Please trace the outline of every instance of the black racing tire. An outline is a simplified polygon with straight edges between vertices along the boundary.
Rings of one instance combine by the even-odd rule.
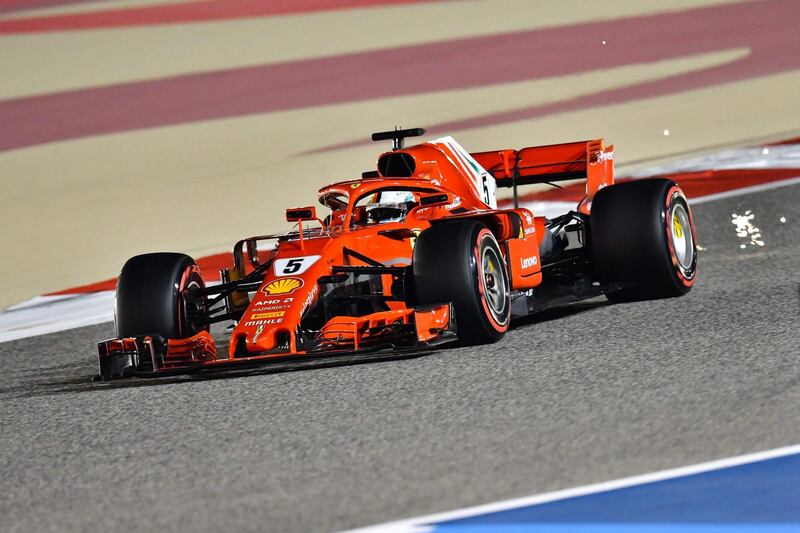
[[[205,299],[192,289],[203,288],[204,284],[198,267],[192,258],[184,254],[163,252],[135,256],[125,263],[118,279],[116,291],[115,322],[117,336],[121,338],[152,334],[175,339],[191,337],[204,328]]]
[[[697,267],[697,242],[695,226],[686,198],[681,190],[673,181],[665,179],[644,179],[616,184],[598,191],[593,199],[590,218],[591,236],[591,257],[595,276],[602,284],[618,284],[621,289],[607,293],[608,300],[621,302],[682,296],[691,289],[696,279]]]
[[[470,345],[491,343],[500,339],[508,328],[510,321],[510,287],[505,262],[494,235],[483,223],[471,220],[438,223],[422,232],[416,239],[412,262],[414,289],[417,303],[421,305],[438,304],[452,302],[454,308],[459,342]]]

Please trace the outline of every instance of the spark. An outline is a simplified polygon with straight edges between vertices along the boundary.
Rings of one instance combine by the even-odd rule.
[[[607,43],[607,41],[603,40],[602,43],[604,45],[608,44]]]
[[[762,155],[768,155],[770,152],[769,148],[764,148],[762,151]]]
[[[786,222],[786,218],[783,216],[782,215],[779,219],[779,220],[781,223],[785,223]]]
[[[665,129],[663,132],[664,137],[665,136],[669,136],[670,134],[670,133],[669,129]]]
[[[755,216],[752,210],[747,210],[742,216],[733,212],[731,221],[734,226],[737,237],[748,240],[748,242],[740,244],[740,248],[744,249],[748,244],[762,247],[765,245],[759,228],[752,223]]]

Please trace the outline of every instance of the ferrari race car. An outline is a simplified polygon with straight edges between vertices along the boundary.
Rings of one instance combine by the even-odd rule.
[[[221,283],[207,286],[194,259],[181,253],[153,253],[132,257],[121,270],[116,289],[115,323],[117,338],[98,343],[100,376],[105,379],[258,364],[278,360],[381,350],[419,349],[444,343],[480,344],[498,341],[508,329],[511,320],[555,305],[602,295],[615,302],[679,296],[689,291],[696,279],[697,253],[695,228],[686,197],[675,183],[661,178],[613,183],[613,147],[596,140],[537,147],[469,153],[450,136],[404,148],[404,139],[425,134],[423,128],[374,133],[373,141],[393,141],[393,149],[379,156],[376,170],[365,171],[361,178],[322,187],[317,198],[327,211],[320,219],[314,206],[287,209],[286,220],[297,227],[285,234],[248,237],[234,244],[231,267],[220,270]],[[573,211],[548,220],[518,205],[518,186],[578,179],[586,180],[586,194]],[[513,188],[513,208],[497,208],[496,188]],[[226,339],[211,336],[211,324],[229,322]]]

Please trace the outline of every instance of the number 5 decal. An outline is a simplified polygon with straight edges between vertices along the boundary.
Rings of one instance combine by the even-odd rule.
[[[303,259],[290,259],[280,273],[285,274],[295,274],[300,270],[303,265]]]
[[[493,209],[497,209],[496,194],[496,184],[494,178],[487,174],[482,174],[481,176],[483,200],[486,205]]]
[[[491,200],[487,182],[487,177],[484,175],[482,176],[483,200],[486,205],[490,205]]]
[[[319,260],[321,256],[318,255],[314,256],[310,256],[282,259],[277,259],[274,264],[274,272],[277,277],[302,274],[307,270],[315,263]]]

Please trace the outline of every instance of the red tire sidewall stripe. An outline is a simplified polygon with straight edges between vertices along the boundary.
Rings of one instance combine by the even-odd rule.
[[[199,268],[195,263],[184,270],[179,284],[178,291],[177,313],[178,311],[178,332],[181,337],[185,336],[184,325],[182,320],[183,316],[183,300],[182,295],[187,285],[189,279],[192,273],[197,273],[201,280],[201,285],[204,285]]]
[[[491,327],[501,334],[507,331],[510,323],[510,302],[507,308],[505,324],[501,324],[495,320],[487,301],[485,291],[485,279],[483,269],[481,253],[482,242],[486,237],[494,241],[494,237],[490,230],[484,228],[479,232],[475,241],[474,251],[478,276],[478,287],[480,296],[481,304],[484,310],[484,314],[487,319]],[[508,279],[506,275],[504,282]]]
[[[672,238],[672,220],[673,216],[672,209],[673,201],[678,198],[682,200],[686,208],[687,216],[689,221],[695,257],[697,253],[696,242],[697,244],[696,231],[692,215],[689,208],[688,203],[680,188],[675,184],[668,191],[666,198],[666,235],[668,247],[674,271],[682,284],[687,287],[692,287],[696,278],[696,258],[694,261],[695,268],[690,279],[687,277],[680,266],[674,246]]]

